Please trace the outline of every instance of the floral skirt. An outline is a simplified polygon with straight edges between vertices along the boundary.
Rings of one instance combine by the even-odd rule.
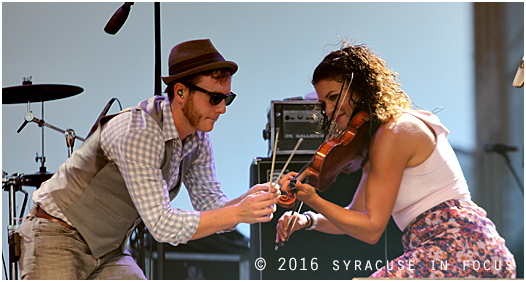
[[[516,267],[514,258],[505,245],[504,239],[500,237],[493,223],[486,216],[486,212],[471,201],[459,200],[450,200],[438,205],[423,213],[410,223],[404,231],[402,241],[405,254],[391,261],[387,261],[387,265],[372,274],[371,278],[391,277],[404,278],[516,278]]]

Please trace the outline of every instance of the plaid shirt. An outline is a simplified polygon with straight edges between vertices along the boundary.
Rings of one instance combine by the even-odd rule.
[[[163,115],[163,129],[159,128],[156,122],[145,111],[134,111],[120,114],[109,121],[104,127],[101,133],[101,148],[108,159],[116,164],[121,172],[131,197],[145,225],[156,240],[173,244],[186,243],[194,234],[199,224],[200,216],[200,211],[216,209],[225,205],[229,200],[220,189],[220,185],[215,176],[215,167],[212,148],[208,134],[203,132],[197,132],[187,137],[183,143],[180,139],[173,120],[168,99],[162,103]],[[190,168],[185,177],[184,184],[187,189],[193,206],[196,211],[183,210],[171,208],[171,201],[169,197],[169,189],[175,186],[179,180],[179,165],[182,159],[194,150],[199,145],[199,150],[197,158]],[[41,206],[46,212],[71,224],[53,201],[49,193],[52,187],[46,183],[33,194],[33,200]],[[173,142],[174,147],[170,162],[170,168],[169,179],[164,180],[160,168],[164,158],[165,142]]]

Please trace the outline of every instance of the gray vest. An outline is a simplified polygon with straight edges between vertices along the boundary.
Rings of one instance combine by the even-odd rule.
[[[116,164],[108,160],[104,155],[100,145],[100,135],[102,126],[114,116],[103,117],[95,131],[71,156],[58,170],[52,179],[50,185],[62,185],[62,189],[54,190],[51,194],[56,204],[77,229],[86,241],[94,257],[98,258],[119,247],[125,249],[128,238],[132,231],[141,221],[138,213],[132,201],[122,176]],[[161,96],[156,96],[142,102],[135,107],[122,111],[146,111],[157,123],[162,129],[163,121],[163,114],[160,102],[165,98]],[[197,156],[197,149],[182,160],[179,181],[175,186],[170,189],[170,200],[174,199],[180,188],[182,179]],[[173,142],[166,142],[164,159],[161,168],[164,180],[168,182],[171,156],[173,148]]]

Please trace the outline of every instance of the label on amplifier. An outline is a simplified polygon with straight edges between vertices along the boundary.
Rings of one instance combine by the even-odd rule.
[[[323,136],[319,134],[303,134],[297,133],[299,134],[284,134],[283,140],[284,139],[297,139],[301,138],[306,139],[310,139],[323,138]]]

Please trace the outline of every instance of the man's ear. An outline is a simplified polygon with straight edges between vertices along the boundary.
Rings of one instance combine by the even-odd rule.
[[[181,83],[175,83],[173,87],[174,95],[174,99],[175,99],[179,102],[183,102],[185,96],[184,94],[185,86]]]

